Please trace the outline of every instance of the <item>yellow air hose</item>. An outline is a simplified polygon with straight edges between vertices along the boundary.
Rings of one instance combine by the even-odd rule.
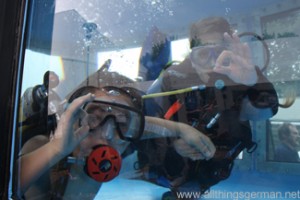
[[[203,90],[207,87],[204,85],[200,85],[198,86],[194,86],[182,89],[180,89],[172,91],[156,93],[144,95],[142,97],[143,99],[152,98],[158,97],[167,96],[178,94],[189,92],[197,90]]]

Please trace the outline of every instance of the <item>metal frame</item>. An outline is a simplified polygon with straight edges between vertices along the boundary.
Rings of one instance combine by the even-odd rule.
[[[16,115],[15,115],[18,103],[20,76],[21,71],[20,68],[20,61],[22,45],[23,29],[26,6],[29,1],[21,1],[1,0],[0,3],[0,61],[1,64],[0,69],[0,78],[1,82],[0,87],[1,96],[0,107],[1,112],[0,119],[0,131],[1,135],[0,146],[0,199],[9,199],[10,197],[13,164],[12,160],[13,156],[14,136],[15,129],[14,123]]]

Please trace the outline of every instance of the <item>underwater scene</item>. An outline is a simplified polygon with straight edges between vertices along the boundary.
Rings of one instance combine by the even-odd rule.
[[[230,0],[112,0],[108,1],[88,0],[47,0],[43,1],[32,1],[27,5],[24,38],[25,49],[22,58],[22,72],[17,133],[14,150],[18,153],[14,176],[16,183],[11,192],[20,199],[130,199],[134,200],[221,199],[243,200],[262,199],[300,199],[300,39],[300,0],[254,0],[250,1]]]

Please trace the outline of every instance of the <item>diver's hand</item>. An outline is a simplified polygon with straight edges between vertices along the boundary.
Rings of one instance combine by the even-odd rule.
[[[95,95],[89,94],[86,95],[78,98],[73,101],[67,109],[62,115],[52,140],[51,143],[53,143],[55,149],[61,156],[65,156],[71,153],[73,150],[80,142],[83,139],[88,135],[89,129],[89,125],[86,123],[82,123],[80,127],[76,130],[74,130],[74,125],[79,119],[84,117],[84,112],[81,108],[85,103],[93,100]]]
[[[255,67],[251,60],[251,55],[250,50],[248,45],[241,42],[237,34],[233,34],[232,37],[227,33],[224,33],[225,42],[229,44],[228,50],[223,51],[217,59],[216,64],[214,70],[215,72],[220,73],[226,75],[235,82],[241,84],[252,86],[256,83],[258,78]]]
[[[186,124],[185,131],[181,131],[180,136],[181,138],[175,141],[174,146],[176,150],[180,155],[184,157],[188,157],[193,160],[205,159],[208,160],[212,158],[214,156],[216,149],[210,138],[205,135],[194,128]]]
[[[174,143],[174,148],[176,149],[177,153],[184,157],[187,157],[193,160],[201,160],[205,159],[205,157],[204,155],[193,148],[182,139],[177,139]]]

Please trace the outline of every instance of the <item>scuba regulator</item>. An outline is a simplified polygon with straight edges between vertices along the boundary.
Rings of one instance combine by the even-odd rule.
[[[84,172],[91,178],[97,181],[98,182],[107,182],[113,179],[118,176],[122,165],[122,159],[119,153],[114,148],[107,145],[98,145],[94,146],[92,151],[87,157],[80,159],[71,156],[67,157],[67,161],[69,164],[73,164],[82,165],[83,167]]]
[[[107,182],[118,176],[119,173],[121,168],[121,161],[122,163],[121,157],[117,151],[113,148],[109,146],[104,145],[94,146],[93,150],[86,159],[86,162],[84,168],[85,171],[90,177],[99,182]]]

